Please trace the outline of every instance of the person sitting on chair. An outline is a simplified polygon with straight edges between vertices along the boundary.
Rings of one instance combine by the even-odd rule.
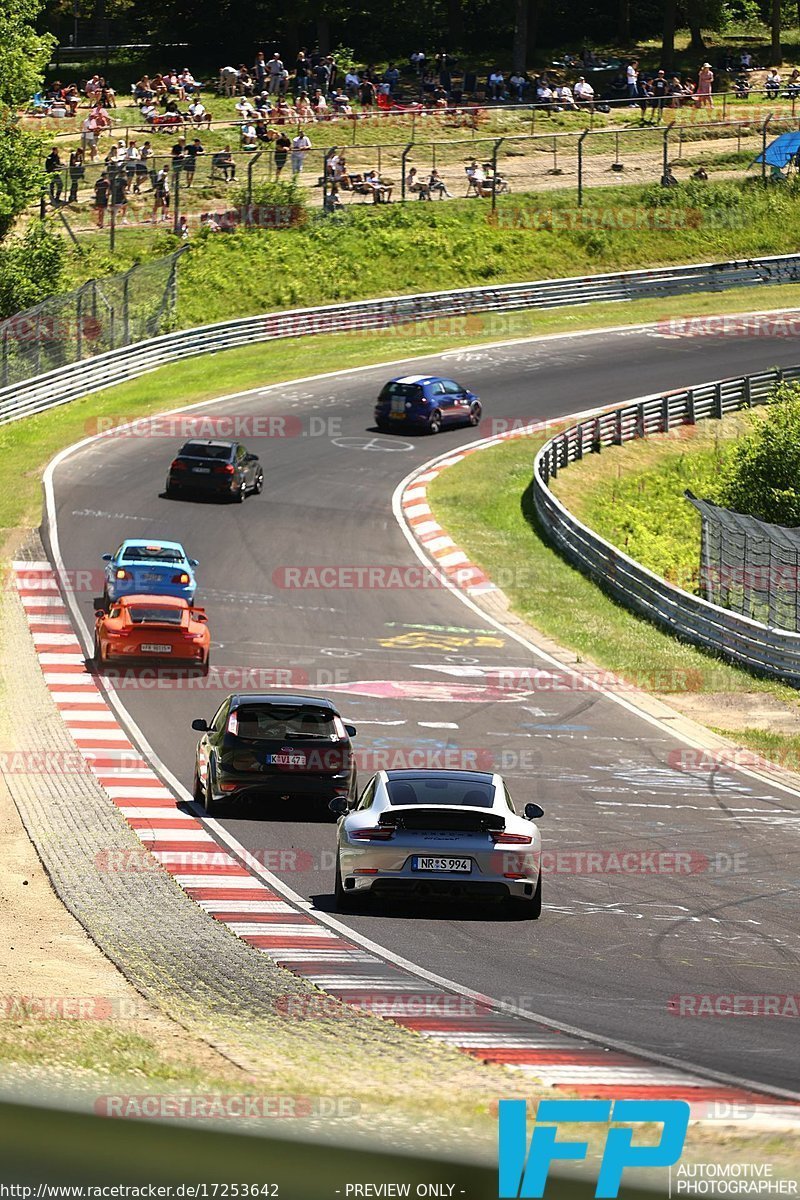
[[[412,166],[410,169],[406,178],[406,191],[413,194],[417,194],[420,200],[431,200],[431,191],[430,186],[418,178],[417,168]]]

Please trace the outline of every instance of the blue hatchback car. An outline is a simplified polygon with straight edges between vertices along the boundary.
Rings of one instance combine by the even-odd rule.
[[[194,570],[199,562],[188,557],[182,545],[178,542],[126,539],[113,554],[104,554],[104,585],[103,600],[107,604],[121,596],[139,594],[177,596],[193,604],[197,585]]]
[[[382,430],[411,427],[425,430],[433,434],[450,425],[479,425],[483,409],[478,396],[452,379],[434,376],[409,375],[389,380],[382,389],[375,407],[374,417],[377,427]]]

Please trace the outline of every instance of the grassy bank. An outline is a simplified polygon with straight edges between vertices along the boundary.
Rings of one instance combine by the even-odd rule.
[[[691,261],[705,261],[794,252],[800,240],[800,191],[791,186],[765,189],[755,183],[691,181],[672,190],[649,186],[593,189],[582,209],[576,209],[574,190],[500,197],[495,220],[486,201],[463,199],[440,203],[381,206],[354,204],[333,220],[313,216],[303,228],[210,235],[198,232],[180,266],[178,325],[185,326],[283,308],[363,299],[367,297],[616,271]],[[70,286],[173,250],[180,244],[171,234],[131,228],[123,232],[115,258],[95,242],[87,255],[72,259],[66,283]]]

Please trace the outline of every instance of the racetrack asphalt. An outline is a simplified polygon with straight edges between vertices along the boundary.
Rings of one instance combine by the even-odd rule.
[[[149,434],[96,440],[60,461],[53,478],[60,547],[85,620],[91,625],[102,554],[130,535],[179,539],[200,562],[198,599],[210,613],[214,668],[206,686],[140,678],[117,693],[159,759],[190,789],[195,741],[191,718],[212,715],[228,690],[256,690],[264,679],[292,683],[289,689],[329,695],[357,726],[362,784],[373,766],[403,765],[409,751],[426,752],[430,765],[496,764],[518,804],[536,799],[546,810],[541,826],[545,851],[685,851],[706,867],[689,874],[596,874],[568,868],[546,876],[543,918],[535,923],[464,909],[389,907],[340,919],[388,950],[460,984],[598,1035],[760,1083],[795,1091],[798,1082],[797,1021],[786,1017],[676,1016],[674,996],[797,994],[800,933],[796,847],[800,796],[735,772],[679,772],[674,759],[682,744],[667,731],[600,694],[553,684],[559,674],[440,588],[420,587],[417,571],[400,587],[294,588],[285,568],[420,566],[392,514],[391,495],[402,478],[432,456],[488,435],[497,419],[544,420],[651,393],[798,361],[798,350],[788,338],[665,338],[654,329],[596,333],[469,350],[273,388],[205,406],[194,415],[290,416],[281,436],[241,436],[265,466],[265,492],[240,506],[163,498],[165,471],[182,438]],[[231,834],[314,906],[332,912],[334,826],[327,815],[285,817],[291,801],[259,811],[232,811],[220,819]],[[449,430],[438,437],[377,435],[372,424],[372,401],[386,377],[427,372],[452,375],[480,394],[486,417],[480,429]],[[544,669],[541,686],[523,693],[491,687],[496,669]],[[739,872],[725,869],[734,854],[744,855]]]

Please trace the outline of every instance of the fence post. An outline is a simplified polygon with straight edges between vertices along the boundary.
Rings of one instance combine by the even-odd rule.
[[[492,185],[491,208],[493,213],[496,209],[496,195],[497,173],[497,159],[499,148],[505,139],[501,138],[495,140],[493,151],[492,164]]]
[[[259,151],[248,161],[247,174],[247,205],[249,210],[252,205],[252,170],[255,164],[262,155],[263,151]],[[327,155],[326,160],[327,163]],[[249,222],[249,214],[248,219]]]
[[[123,277],[122,286],[122,345],[127,346],[130,340],[129,311],[129,284],[131,271],[135,268],[131,268]]]
[[[769,113],[766,117],[762,125],[762,138],[761,171],[762,181],[766,181],[766,159],[765,159],[767,144],[767,132],[769,124],[774,114]]]
[[[694,426],[696,423],[695,400],[694,391],[691,387],[687,393],[687,423]]]
[[[2,345],[2,387],[8,386],[9,367],[8,360],[8,323],[4,322],[3,326]]]
[[[412,142],[408,143],[402,153],[401,160],[401,202],[404,202],[406,198],[406,172],[407,158],[414,145],[413,139]]]
[[[82,359],[83,333],[83,301],[84,289],[83,287],[78,290],[76,297],[76,358],[78,362]]]
[[[577,203],[579,207],[582,206],[583,200],[583,144],[584,140],[590,132],[588,128],[583,131],[578,140],[577,147],[577,166],[578,170],[577,197]]]
[[[110,187],[109,191],[110,209],[110,238],[109,247],[112,255],[115,251],[116,215],[117,175],[117,163],[109,163],[109,169]]]
[[[337,148],[336,146],[331,146],[325,152],[323,158],[323,207],[322,205],[323,216],[328,210],[327,200],[328,198],[328,168],[330,160]],[[248,199],[250,193],[248,184]],[[248,167],[248,174],[251,172]]]
[[[721,383],[717,382],[715,386],[714,393],[714,406],[713,411],[715,419],[722,419],[723,414],[722,399],[722,390]]]
[[[173,173],[174,204],[173,225],[173,233],[178,236],[180,225],[180,182],[181,168],[180,163],[176,162]]]
[[[615,434],[615,444],[621,446],[623,443],[623,410],[619,407],[616,411]]]
[[[751,381],[749,375],[744,377],[743,402],[743,407],[750,409],[752,406]]]
[[[670,420],[669,397],[666,393],[662,398],[662,433],[670,433]]]
[[[674,121],[664,127],[663,138],[662,163],[662,186],[668,186],[671,176],[669,158],[669,137],[673,127]]]

